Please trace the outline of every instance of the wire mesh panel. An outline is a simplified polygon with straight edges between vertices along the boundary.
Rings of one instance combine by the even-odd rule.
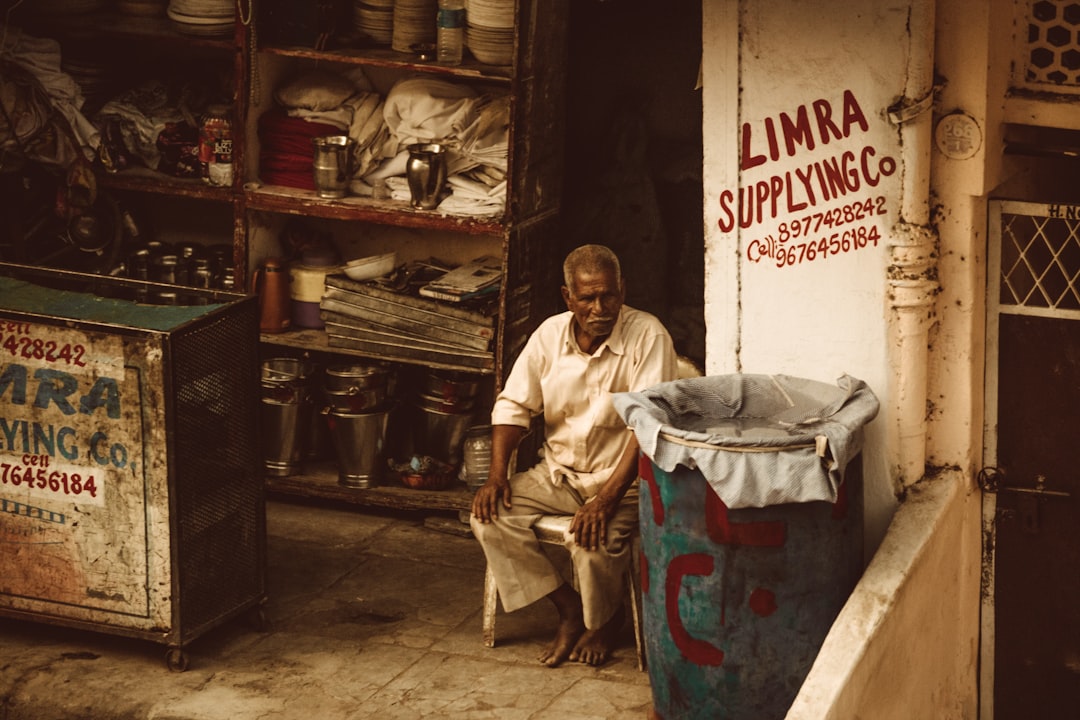
[[[1023,70],[1022,84],[1035,89],[1050,89],[1080,92],[1080,4],[1074,0],[1028,0],[1026,11],[1026,26],[1027,30],[1023,61],[1017,65]]]
[[[172,452],[178,513],[179,595],[181,630],[185,636],[231,612],[262,592],[264,519],[263,496],[256,432],[258,401],[257,318],[252,304],[238,311],[215,318],[213,322],[177,337],[172,347],[172,381],[176,401],[174,411],[175,438]],[[250,337],[251,343],[237,343],[238,338]]]

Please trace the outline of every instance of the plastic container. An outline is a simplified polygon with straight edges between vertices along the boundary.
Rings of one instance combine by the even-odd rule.
[[[463,462],[465,481],[470,488],[478,488],[486,482],[490,469],[492,445],[492,425],[477,425],[469,428],[464,439],[463,452]]]
[[[321,329],[324,325],[320,313],[320,304],[325,288],[325,277],[339,268],[328,258],[305,255],[299,263],[291,263],[289,268],[290,278],[289,291],[292,302],[292,324],[297,327]]]
[[[436,43],[437,61],[442,64],[455,65],[461,64],[463,57],[466,14],[464,0],[439,0],[437,18],[437,36]]]
[[[233,179],[232,152],[232,132],[228,105],[211,105],[202,119],[199,137],[199,159],[202,179],[207,184],[226,187],[231,186]]]
[[[289,289],[291,304],[291,318],[293,327],[318,328],[325,327],[320,315],[320,302],[325,286],[325,277],[330,269],[294,264],[289,267],[290,280]]]

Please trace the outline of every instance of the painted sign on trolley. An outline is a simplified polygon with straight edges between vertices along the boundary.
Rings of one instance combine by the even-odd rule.
[[[147,523],[145,505],[140,380],[139,369],[125,366],[122,337],[39,323],[0,321],[0,593],[17,598],[50,601],[109,611],[144,615],[147,611]]]

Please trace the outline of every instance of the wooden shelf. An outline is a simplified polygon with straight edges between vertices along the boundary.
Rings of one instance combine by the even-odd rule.
[[[116,173],[103,173],[98,176],[103,185],[111,189],[165,195],[173,197],[183,197],[229,203],[233,201],[234,197],[231,188],[211,186],[198,179],[172,177],[148,168],[130,168]]]
[[[336,501],[365,506],[409,510],[470,511],[474,491],[460,481],[445,490],[418,490],[398,485],[383,485],[365,489],[345,487],[338,482],[338,470],[332,463],[320,463],[300,474],[283,477],[266,477],[266,487],[268,492],[307,498]]]
[[[261,4],[252,26],[238,25],[245,71],[237,74],[244,117],[243,187],[237,196],[236,246],[245,252],[249,264],[277,252],[273,239],[294,218],[318,220],[312,226],[358,246],[371,242],[371,253],[400,244],[405,259],[438,256],[444,246],[451,245],[455,261],[465,261],[474,237],[482,241],[484,254],[500,254],[503,271],[490,359],[424,346],[429,352],[397,346],[393,339],[357,335],[340,340],[354,349],[330,346],[325,332],[304,330],[260,336],[266,353],[286,348],[314,354],[383,360],[415,367],[430,367],[494,376],[496,387],[508,372],[510,361],[542,319],[558,310],[557,294],[549,289],[559,285],[560,261],[552,248],[562,232],[558,214],[563,191],[563,168],[568,0],[515,0],[512,63],[504,66],[483,64],[468,52],[460,65],[446,65],[373,43],[359,33],[341,32],[318,36],[319,30],[344,26],[323,23],[316,14],[294,15],[277,11],[274,3]],[[415,76],[459,82],[483,92],[508,95],[506,201],[497,216],[446,215],[414,208],[406,201],[353,196],[336,199],[319,198],[315,191],[267,183],[259,175],[262,151],[259,122],[263,113],[274,106],[276,87],[314,68],[348,75],[361,68],[373,88],[386,95],[402,79]],[[280,180],[267,172],[266,180]]]
[[[494,370],[447,363],[434,362],[429,359],[421,360],[404,355],[397,356],[390,353],[371,354],[340,347],[333,347],[328,344],[328,336],[325,331],[316,329],[299,329],[281,333],[261,333],[260,340],[263,344],[275,346],[288,347],[305,351],[366,358],[439,369],[452,370],[481,375],[492,375]]]
[[[321,198],[313,191],[276,185],[249,183],[245,188],[245,200],[247,209],[302,216],[355,221],[427,230],[442,230],[477,235],[502,235],[506,228],[500,219],[444,215],[434,211],[415,209],[407,201],[383,200],[354,196],[337,199]]]
[[[267,54],[345,64],[401,69],[422,72],[427,75],[444,76],[472,81],[488,82],[503,85],[509,85],[512,77],[512,68],[508,66],[496,66],[484,64],[466,57],[459,66],[442,65],[436,62],[425,62],[417,60],[413,55],[392,50],[388,48],[346,48],[326,50],[298,47],[262,47],[259,51]]]
[[[66,15],[51,13],[47,18],[25,13],[25,26],[36,33],[50,37],[61,36],[67,40],[88,42],[100,46],[103,38],[116,38],[135,44],[191,48],[196,47],[218,50],[237,51],[238,47],[233,31],[223,36],[206,36],[192,35],[179,32],[166,16],[139,16],[113,12],[92,12]]]

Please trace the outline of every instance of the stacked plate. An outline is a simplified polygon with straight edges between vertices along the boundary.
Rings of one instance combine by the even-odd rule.
[[[166,13],[176,31],[186,34],[207,37],[224,36],[229,35],[234,31],[235,13],[234,0],[170,0]]]
[[[466,44],[476,59],[483,63],[495,65],[511,65],[513,60],[514,38],[514,0],[466,0]]]
[[[401,52],[411,52],[411,46],[420,43],[435,43],[438,6],[437,0],[396,0],[393,9],[392,49]]]
[[[365,36],[373,43],[379,45],[390,45],[392,40],[394,20],[394,0],[355,0],[353,7],[353,27],[359,33]]]

